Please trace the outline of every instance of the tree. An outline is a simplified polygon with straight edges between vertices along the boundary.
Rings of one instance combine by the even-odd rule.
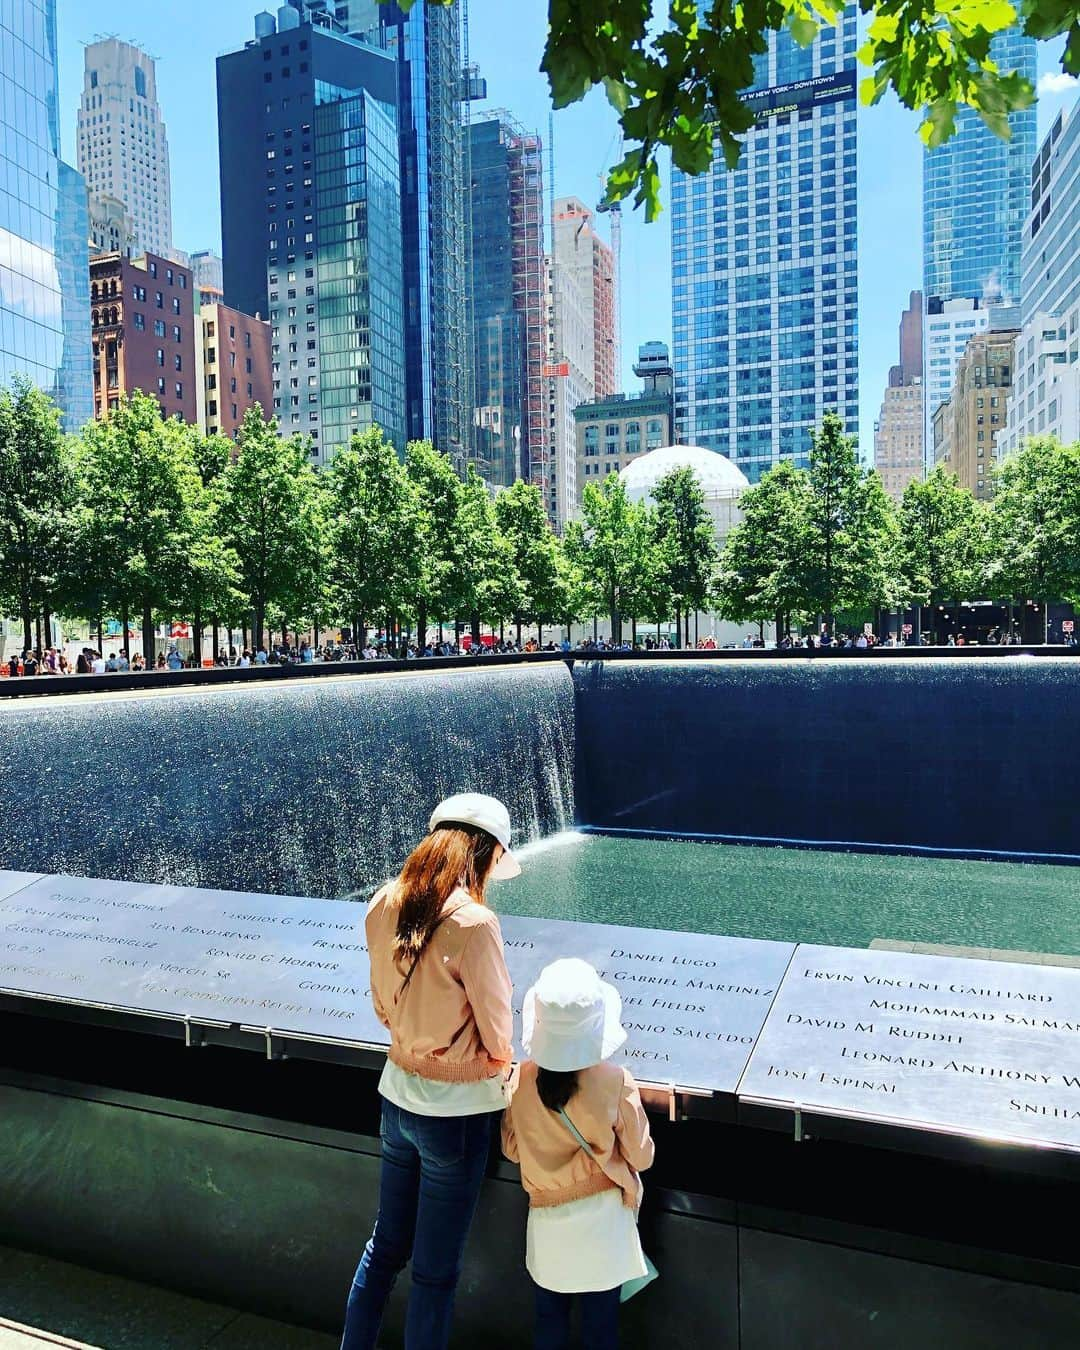
[[[170,612],[179,606],[187,584],[197,531],[195,514],[201,487],[187,427],[176,420],[163,420],[156,400],[140,391],[123,398],[105,421],[88,423],[81,436],[82,491],[85,499],[83,554],[95,552],[101,603],[119,607],[126,645],[129,608],[140,614],[144,654],[149,666],[155,657],[154,611]]]
[[[660,210],[658,148],[666,145],[679,169],[697,175],[710,167],[715,140],[729,170],[739,162],[743,135],[754,125],[755,111],[745,96],[754,79],[754,57],[767,51],[768,33],[785,29],[804,47],[844,12],[844,0],[756,0],[743,6],[727,0],[669,0],[667,22],[657,22],[651,0],[549,0],[549,30],[543,62],[556,109],[581,99],[594,85],[603,85],[631,148],[608,177],[608,199],[618,201],[633,193],[651,220]],[[1018,24],[1017,10],[1003,0],[859,0],[861,13],[874,15],[858,57],[869,71],[861,86],[862,102],[874,105],[891,89],[905,106],[926,112],[919,135],[932,148],[953,135],[957,107],[971,105],[996,134],[1008,138],[1007,112],[1029,106],[1035,97],[1031,84],[1015,72],[999,71],[989,52],[991,36]],[[1080,75],[1080,11],[1075,0],[1023,0],[1021,24],[1028,34],[1045,39],[1070,33],[1062,63],[1065,70]]]
[[[34,647],[34,619],[55,604],[58,581],[65,567],[71,536],[70,511],[74,502],[75,479],[71,454],[60,428],[60,413],[51,399],[25,379],[16,379],[10,388],[0,390],[0,601],[6,612],[18,613],[22,624],[24,650]]]
[[[734,622],[775,620],[778,640],[790,626],[793,615],[802,612],[805,603],[804,560],[807,550],[811,516],[810,484],[807,473],[782,460],[741,496],[739,504],[743,519],[728,535],[718,568],[716,598],[720,614]]]
[[[987,580],[993,594],[1040,601],[1042,610],[1042,642],[1048,641],[1048,602],[1080,594],[1080,442],[1065,446],[1050,437],[1028,440],[1022,449],[993,468],[994,496],[990,513],[992,560],[987,569]]]
[[[494,505],[498,528],[510,547],[514,569],[520,589],[519,608],[517,612],[517,640],[520,645],[522,619],[542,625],[545,618],[559,618],[562,605],[558,559],[558,542],[549,525],[540,489],[520,479],[496,497]]]
[[[470,615],[473,643],[479,644],[481,623],[486,622],[492,626],[521,609],[522,587],[514,566],[514,554],[511,543],[500,533],[488,487],[470,463],[462,489],[460,520],[461,535],[465,551],[465,567],[460,579],[462,584],[462,612]]]
[[[812,614],[821,613],[831,631],[837,608],[854,609],[882,603],[887,588],[881,565],[889,550],[889,503],[874,475],[859,468],[854,437],[845,436],[840,418],[832,412],[825,414],[820,428],[812,437],[809,477],[809,518],[802,564],[803,592],[801,608]]]
[[[416,491],[420,514],[421,538],[421,566],[416,599],[418,636],[422,645],[425,641],[429,614],[441,625],[464,612],[461,581],[465,565],[465,551],[461,518],[463,486],[448,456],[437,451],[429,440],[410,443],[406,451],[406,472]]]
[[[715,529],[706,505],[702,486],[690,467],[671,470],[658,481],[651,493],[656,508],[651,514],[649,534],[656,561],[656,585],[667,594],[677,613],[685,614],[687,645],[690,641],[689,628],[690,616],[705,609],[711,595],[718,558]]]
[[[394,448],[377,426],[353,436],[350,447],[336,456],[327,475],[329,495],[329,577],[331,593],[339,613],[357,630],[356,642],[362,643],[367,620],[385,618],[388,634],[401,614],[414,603],[421,581],[422,522],[418,494]]]
[[[263,645],[267,611],[272,606],[284,614],[295,613],[316,601],[321,576],[324,520],[320,507],[319,491],[306,446],[300,435],[282,440],[272,422],[264,421],[258,408],[247,410],[237,437],[237,457],[226,469],[222,520],[226,538],[238,556],[242,591],[249,600],[253,617],[253,640],[256,647]]]
[[[906,488],[899,509],[898,571],[902,598],[920,609],[926,604],[935,608],[942,603],[972,597],[979,588],[986,533],[985,507],[939,463],[925,480],[913,480]],[[935,628],[935,641],[940,640]]]
[[[581,536],[579,566],[592,593],[594,614],[603,608],[610,616],[612,643],[622,640],[622,617],[633,614],[644,592],[647,579],[648,542],[643,508],[629,501],[624,485],[616,473],[610,473],[602,485],[591,483],[586,485],[583,496],[584,529]]]
[[[192,546],[182,584],[179,613],[191,617],[193,653],[196,662],[201,662],[204,618],[208,615],[213,617],[215,658],[217,654],[217,624],[220,616],[235,611],[241,602],[239,561],[234,549],[222,537],[222,512],[225,495],[225,471],[231,459],[233,442],[219,434],[205,435],[191,426],[188,430],[191,456],[199,479],[200,488],[192,504]]]

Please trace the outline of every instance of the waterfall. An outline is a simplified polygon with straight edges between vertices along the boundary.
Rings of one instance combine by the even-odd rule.
[[[6,709],[0,740],[0,770],[9,790],[0,842],[0,867],[120,879],[330,897],[365,894],[395,872],[425,830],[429,811],[442,797],[465,789],[492,793],[508,804],[516,841],[524,843],[570,826],[574,819],[574,698],[571,677],[562,662],[539,666],[287,681],[268,684],[21,700]]]

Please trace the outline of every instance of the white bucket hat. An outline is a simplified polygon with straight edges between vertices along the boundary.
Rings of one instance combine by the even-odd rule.
[[[460,793],[444,799],[434,810],[429,821],[429,831],[442,824],[467,824],[482,829],[492,836],[502,845],[503,853],[490,874],[492,879],[509,879],[521,875],[520,865],[510,850],[511,826],[509,813],[505,805],[495,797],[477,793]]]
[[[526,994],[523,1007],[523,1047],[525,1054],[545,1070],[566,1072],[587,1068],[611,1057],[626,1042],[627,1034],[621,1023],[621,998],[614,986],[602,980],[590,963],[578,958],[563,958],[549,964]]]

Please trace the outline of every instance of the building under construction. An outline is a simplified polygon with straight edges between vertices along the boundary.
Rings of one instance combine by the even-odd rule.
[[[543,149],[540,137],[521,128],[506,111],[495,111],[469,127],[473,367],[475,412],[474,443],[478,466],[492,484],[507,486],[520,477],[539,485],[546,498],[550,464],[545,375]]]

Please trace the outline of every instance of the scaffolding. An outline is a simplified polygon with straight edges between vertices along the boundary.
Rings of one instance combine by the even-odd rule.
[[[522,317],[525,350],[523,415],[525,444],[523,459],[529,481],[539,487],[546,503],[551,469],[550,440],[547,411],[545,269],[543,181],[543,145],[539,134],[527,132],[506,113],[499,114],[508,133],[510,207],[514,308]]]

